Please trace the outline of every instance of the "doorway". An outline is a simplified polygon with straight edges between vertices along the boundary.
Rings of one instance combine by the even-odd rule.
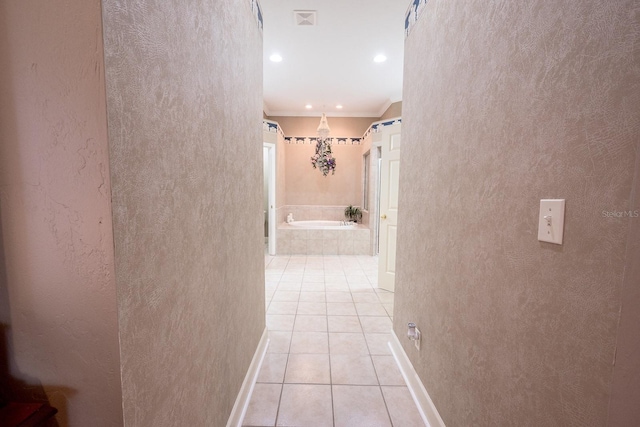
[[[276,144],[263,142],[263,164],[264,186],[264,200],[263,204],[264,218],[264,232],[267,245],[267,251],[269,255],[276,255],[276,213],[275,209],[276,199]]]
[[[398,202],[401,135],[401,124],[394,124],[382,128],[380,145],[381,153],[379,166],[378,205],[379,214],[377,219],[378,235],[379,264],[378,287],[393,292],[395,287],[396,253]]]

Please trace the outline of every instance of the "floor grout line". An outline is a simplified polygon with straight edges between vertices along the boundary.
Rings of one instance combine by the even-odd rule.
[[[274,424],[276,426],[282,414],[282,401],[285,385],[316,385],[329,386],[330,390],[332,423],[334,427],[337,423],[334,393],[334,386],[363,387],[375,387],[383,398],[388,425],[394,426],[374,360],[371,345],[368,340],[362,320],[368,317],[383,317],[391,319],[388,311],[380,297],[378,285],[373,283],[369,276],[373,270],[371,263],[365,262],[364,258],[358,257],[349,258],[357,267],[347,262],[347,258],[332,256],[305,256],[304,261],[291,262],[292,256],[286,256],[286,264],[283,260],[285,257],[272,257],[265,265],[265,271],[277,258],[277,270],[281,272],[266,306],[267,313],[274,302],[287,303],[295,303],[293,318],[293,324],[288,332],[290,337],[283,375],[282,382],[268,382],[264,384],[280,384],[281,388]],[[363,337],[367,353],[358,356],[368,357],[372,367],[376,384],[335,384],[333,377],[333,355],[348,355],[352,353],[332,353],[330,334],[357,334]],[[291,354],[326,354],[328,360],[329,382],[286,382]],[[327,353],[291,352],[294,342],[294,336],[301,316],[323,316],[325,330],[316,332],[326,335]],[[328,292],[347,292],[356,314],[332,314],[332,316],[357,317],[360,332],[337,331],[331,332],[329,326],[329,307]],[[375,303],[365,297],[359,296],[360,303],[377,304],[383,308],[385,314],[361,314],[356,303],[355,294],[364,293],[376,295]],[[305,310],[314,311],[313,304],[320,303],[324,306],[324,314],[307,314],[300,311],[301,302]],[[303,292],[322,293],[323,301],[316,301],[315,296],[305,295],[306,300],[302,302]],[[276,301],[275,298],[293,298],[287,294],[283,295],[282,292],[289,292],[297,294],[295,301]],[[294,279],[290,282],[282,282],[282,278],[287,274],[300,275],[299,281]],[[327,269],[331,272],[330,277],[342,278],[335,283],[327,275]],[[280,309],[286,312],[289,311],[285,303]],[[298,333],[304,334],[312,331],[299,330]],[[277,311],[271,315],[286,315]],[[316,282],[318,276],[322,276],[322,281]],[[361,311],[371,307],[360,306]],[[287,283],[284,289],[279,288],[283,283]],[[326,289],[329,284],[331,290]]]

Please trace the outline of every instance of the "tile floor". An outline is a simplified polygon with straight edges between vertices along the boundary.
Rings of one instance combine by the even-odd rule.
[[[267,256],[265,260],[267,322],[270,342],[243,425],[248,426],[293,426],[302,427],[323,426],[350,427],[397,426],[401,427],[424,426],[414,403],[388,347],[393,309],[393,293],[377,288],[377,257],[363,256]]]

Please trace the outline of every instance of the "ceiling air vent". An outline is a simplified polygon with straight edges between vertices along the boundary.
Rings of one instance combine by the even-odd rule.
[[[311,11],[295,10],[294,13],[294,21],[296,26],[316,26],[316,11]]]

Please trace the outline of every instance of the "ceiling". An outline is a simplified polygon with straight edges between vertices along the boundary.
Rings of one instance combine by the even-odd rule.
[[[329,116],[358,117],[380,117],[391,103],[401,100],[404,39],[404,17],[409,5],[409,0],[260,0],[264,19],[264,109],[268,116],[318,116],[324,111]],[[299,11],[316,11],[316,25],[297,26],[293,13]],[[387,61],[378,64],[372,59],[379,54],[386,55]],[[283,58],[281,62],[272,62],[269,58],[275,52]],[[306,104],[311,104],[313,108],[305,109]],[[339,103],[343,109],[335,108]]]

